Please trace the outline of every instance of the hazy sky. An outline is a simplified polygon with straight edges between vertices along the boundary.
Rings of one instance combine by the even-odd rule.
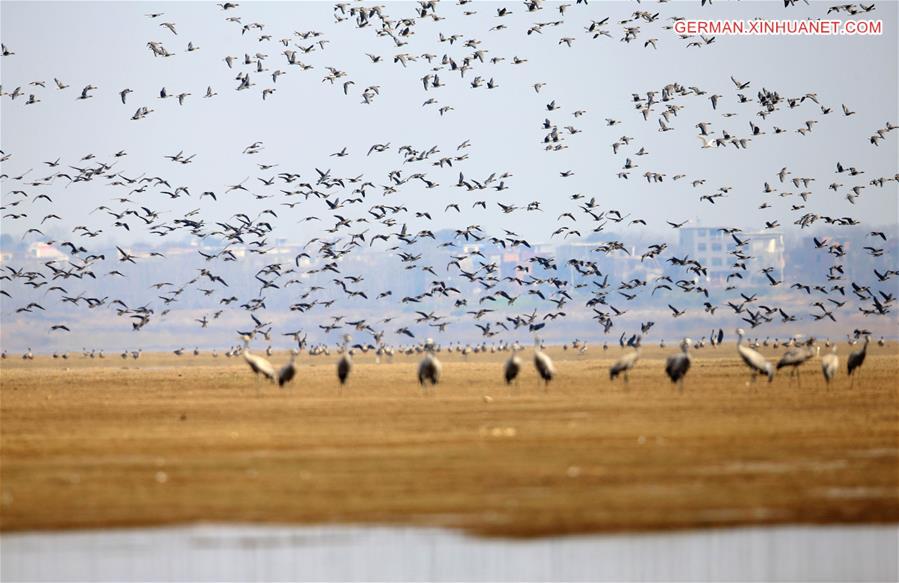
[[[495,3],[438,6],[445,20],[421,19],[409,44],[400,49],[388,38],[346,22],[334,24],[332,3],[246,3],[226,13],[212,3],[2,3],[2,39],[16,54],[0,60],[4,92],[22,86],[25,97],[2,100],[2,149],[12,156],[2,170],[14,177],[33,167],[32,177],[50,174],[43,162],[57,159],[73,165],[87,152],[106,162],[121,148],[129,153],[115,167],[127,175],[160,175],[192,189],[193,197],[171,201],[156,194],[144,200],[173,214],[200,207],[196,194],[207,189],[218,193],[249,176],[254,193],[267,191],[256,179],[284,169],[315,179],[314,167],[331,168],[334,175],[353,176],[363,173],[376,184],[386,184],[388,170],[403,167],[396,152],[364,156],[372,143],[436,147],[449,156],[464,139],[471,139],[470,158],[456,168],[427,169],[441,189],[413,188],[393,200],[433,212],[432,228],[477,223],[492,231],[508,227],[533,240],[548,240],[559,212],[572,208],[567,196],[578,191],[595,197],[606,208],[620,208],[648,220],[650,230],[665,230],[664,218],[756,228],[776,215],[758,211],[762,185],[785,165],[797,176],[814,176],[814,212],[896,224],[896,182],[877,190],[869,188],[853,207],[839,194],[827,190],[836,160],[865,169],[867,179],[896,172],[897,131],[875,148],[866,137],[897,118],[897,4],[880,2],[872,15],[885,21],[881,37],[718,37],[713,45],[695,49],[663,27],[673,15],[735,18],[824,16],[825,4],[785,8],[778,2],[717,3],[700,11],[698,2],[665,4],[621,2],[571,6],[562,25],[527,35],[530,24],[558,19],[557,3],[547,3],[540,13],[527,13],[520,3],[506,3],[514,14],[498,19]],[[391,58],[399,52],[465,55],[472,50],[437,42],[440,33],[480,39],[488,57],[503,56],[504,63],[479,65],[462,80],[456,72],[440,71],[445,87],[424,92],[420,79],[430,68],[421,60],[404,68]],[[631,95],[657,89],[672,81],[723,95],[719,109],[740,114],[726,120],[715,114],[706,96],[680,99],[685,108],[670,124],[676,131],[660,132],[654,115],[646,123],[631,104]],[[59,180],[51,187],[61,228],[90,223],[86,213],[114,195],[96,182],[67,188]],[[737,105],[731,75],[752,85],[744,93],[753,99],[762,86],[796,98],[812,91],[835,111],[826,117],[810,102],[761,121],[755,103]],[[265,73],[252,76],[257,86],[242,92],[222,58],[259,52],[267,53],[266,68],[287,71],[274,85]],[[747,137],[751,119],[767,130],[744,151],[728,147],[701,151],[694,123],[711,120],[713,129]],[[277,40],[305,30],[322,31],[326,49],[298,56],[315,69],[288,67]],[[510,190],[473,195],[453,188],[459,169],[480,180],[493,172],[511,171]],[[240,210],[271,208],[272,201],[253,201],[244,193],[232,193],[213,205],[207,197],[201,206],[208,219],[225,218]],[[568,138],[565,152],[543,152],[543,117],[583,130]],[[632,43],[622,43],[619,22],[636,9],[660,13],[657,23],[639,23],[641,35]],[[316,224],[295,225],[294,215],[282,214],[278,235],[299,241],[315,233]],[[521,204],[541,199],[547,213],[501,215],[493,201]],[[345,71],[356,84],[345,97],[339,84],[322,83],[326,65]],[[240,34],[240,25],[223,20],[228,15],[263,24],[272,42],[258,43],[259,30]],[[612,38],[591,39],[583,27],[609,15]],[[729,198],[713,206],[698,197],[723,185],[734,186]],[[395,18],[412,15],[417,3],[387,2],[386,12]],[[145,43],[160,40],[176,56],[155,59]],[[184,105],[156,98],[163,85],[170,93],[191,92]],[[471,89],[468,84],[475,75],[496,79],[498,89]],[[361,89],[376,83],[382,90],[372,105],[361,105]],[[162,157],[182,150],[197,157],[191,165],[173,164]],[[627,156],[640,165],[626,182],[615,177]],[[640,176],[646,170],[668,174],[663,184],[648,184]],[[17,234],[34,225],[4,219],[3,231]],[[260,139],[266,145],[261,155],[243,156],[242,148]],[[613,157],[610,144],[624,134],[635,140]],[[442,213],[448,199],[462,201],[464,215]],[[157,111],[139,122],[129,118],[141,104]],[[472,201],[486,197],[493,207],[489,213],[469,209]],[[820,119],[810,136],[794,133],[808,119]],[[75,99],[88,83],[98,86],[91,100]],[[323,201],[302,206],[311,214],[324,213]],[[123,106],[117,93],[126,86],[134,91]],[[256,162],[281,164],[273,171],[259,172]],[[128,241],[128,232],[106,228],[119,241]],[[351,154],[343,159],[327,156],[345,146]],[[209,84],[220,94],[213,99],[201,98]],[[27,93],[33,92],[43,101],[26,107]],[[278,91],[263,103],[263,87],[276,87]],[[705,188],[690,188],[693,178],[707,178]],[[548,114],[544,106],[553,99],[562,109]],[[843,102],[857,113],[847,118],[839,111]],[[642,47],[647,38],[657,38],[658,50]],[[575,37],[573,48],[558,44],[560,37]],[[435,108],[445,104],[456,108],[441,117]],[[72,86],[57,92],[53,76]],[[178,36],[158,25],[176,22]],[[383,56],[383,62],[372,64],[365,52]],[[523,66],[509,64],[513,56],[529,59]],[[547,84],[538,95],[531,86],[538,81]],[[579,108],[588,112],[577,120],[570,115]],[[561,170],[575,170],[571,178],[559,178]],[[38,80],[48,83],[46,89],[27,85]],[[433,95],[440,105],[421,107]],[[775,124],[789,132],[772,136]],[[15,186],[8,180],[3,183],[4,195]],[[650,155],[632,156],[643,145]],[[201,50],[185,52],[189,40]],[[607,128],[604,118],[623,122]],[[154,20],[143,14],[165,12]],[[314,43],[292,37],[300,46]],[[674,174],[688,175],[675,184]],[[499,23],[508,29],[488,31]]]

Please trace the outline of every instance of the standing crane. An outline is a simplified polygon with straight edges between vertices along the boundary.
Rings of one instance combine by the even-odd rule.
[[[743,329],[737,329],[736,333],[738,337],[737,348],[739,354],[744,362],[753,372],[752,380],[754,383],[759,373],[767,374],[769,382],[773,381],[775,370],[773,366],[759,353],[752,349],[742,344],[745,333]]]
[[[540,377],[544,382],[544,389],[548,391],[548,383],[555,377],[556,373],[553,363],[549,356],[543,352],[539,340],[535,338],[534,363],[536,369]]]
[[[623,356],[610,367],[610,380],[616,379],[619,375],[623,374],[625,383],[629,383],[629,371],[634,368],[640,356],[640,352],[639,345],[635,345],[633,351],[628,353]]]
[[[685,338],[681,344],[681,353],[675,354],[668,357],[666,361],[665,371],[673,383],[677,383],[679,392],[682,392],[684,379],[691,365],[691,355],[688,353],[693,341],[689,338]]]
[[[291,355],[289,361],[279,370],[277,380],[279,387],[283,388],[283,386],[292,381],[296,374],[296,370],[295,361],[298,353],[291,351]]]
[[[831,353],[827,354],[821,358],[821,362],[822,372],[828,386],[837,373],[839,366],[839,358],[836,353],[837,351],[837,346],[833,344]]]
[[[507,384],[508,385],[517,379],[521,369],[522,361],[516,354],[517,350],[514,346],[513,349],[512,347],[513,353],[506,361],[504,365],[504,379]]]
[[[274,382],[276,378],[274,369],[269,361],[262,357],[251,354],[249,350],[249,345],[250,337],[246,335],[242,337],[244,344],[244,348],[242,352],[245,361],[257,376],[261,375],[270,381]],[[258,392],[258,384],[257,389]]]
[[[352,368],[352,353],[346,348],[350,340],[350,335],[345,335],[343,339],[344,340],[342,354],[337,364],[337,374],[341,387],[345,384]]]
[[[864,343],[861,349],[852,352],[847,359],[847,367],[848,373],[852,380],[851,387],[854,386],[855,375],[855,371],[860,369],[865,360],[868,346],[871,337],[866,334]]]
[[[434,355],[434,347],[433,340],[428,338],[425,343],[424,349],[426,354],[419,364],[418,371],[418,380],[423,390],[427,393],[426,385],[426,381],[430,382],[432,386],[439,382],[442,366],[438,359]]]
[[[812,347],[815,338],[810,338],[805,344],[805,346],[799,346],[792,348],[785,353],[777,363],[776,368],[778,370],[787,366],[792,366],[791,378],[795,375],[798,383],[801,387],[799,372],[799,367],[804,363],[812,358],[816,354]]]

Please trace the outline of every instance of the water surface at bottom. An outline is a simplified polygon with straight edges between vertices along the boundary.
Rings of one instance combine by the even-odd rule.
[[[897,581],[898,526],[742,528],[654,534],[594,535],[519,540],[474,538],[448,530],[407,527],[205,525],[164,528],[6,534],[0,540],[0,579],[5,583],[17,581],[267,581],[274,580],[339,581],[362,580],[397,581],[595,581],[599,580],[764,581]]]

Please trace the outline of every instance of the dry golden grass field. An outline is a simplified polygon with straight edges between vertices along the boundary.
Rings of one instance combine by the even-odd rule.
[[[896,395],[899,366],[896,345],[871,346],[860,378],[851,389],[844,367],[849,348],[842,343],[840,377],[826,389],[817,358],[803,365],[801,388],[784,371],[771,383],[747,384],[748,372],[731,344],[697,351],[682,395],[663,376],[663,359],[677,349],[646,348],[628,386],[609,382],[607,368],[622,352],[592,347],[585,356],[551,348],[559,374],[547,393],[538,385],[529,350],[523,355],[527,366],[516,390],[501,382],[502,354],[443,356],[443,380],[432,396],[422,396],[414,377],[418,357],[396,357],[393,363],[374,364],[372,356],[358,356],[348,387],[338,395],[333,357],[300,358],[298,377],[284,390],[255,380],[241,359],[146,354],[139,360],[71,358],[67,362],[42,356],[29,363],[10,356],[0,367],[0,528],[5,531],[164,524],[196,521],[298,523],[399,523],[455,527],[483,535],[526,536],[581,532],[689,528],[744,524],[896,522],[899,518],[899,436]],[[288,360],[284,354],[274,355],[275,367]]]

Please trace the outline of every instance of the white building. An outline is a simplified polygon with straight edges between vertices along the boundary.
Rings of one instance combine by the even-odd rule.
[[[718,227],[682,227],[679,231],[680,252],[688,255],[708,269],[708,282],[725,282],[728,274],[734,271],[733,265],[738,259],[733,254],[737,248],[737,243],[734,237]],[[783,233],[770,231],[768,232],[744,232],[736,233],[736,237],[748,244],[741,247],[741,253],[752,258],[746,263],[747,271],[743,271],[743,283],[767,284],[768,280],[761,270],[765,268],[774,268],[770,275],[777,280],[782,280],[785,265]]]

